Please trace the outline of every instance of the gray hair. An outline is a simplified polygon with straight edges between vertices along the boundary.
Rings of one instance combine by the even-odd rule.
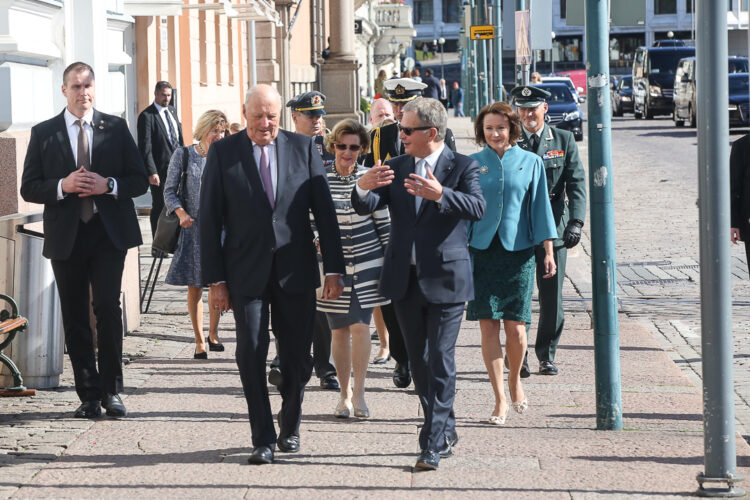
[[[444,107],[438,100],[431,98],[422,98],[418,97],[405,105],[403,109],[403,113],[410,112],[414,112],[422,123],[423,125],[433,127],[437,129],[436,141],[443,141],[446,135],[447,121],[447,113]]]
[[[253,94],[260,92],[275,94],[281,103],[281,97],[278,91],[275,87],[265,84],[259,84],[252,86],[247,90],[244,103],[247,108],[249,101]]]

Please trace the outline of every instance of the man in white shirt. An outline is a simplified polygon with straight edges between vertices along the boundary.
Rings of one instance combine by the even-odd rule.
[[[173,91],[171,84],[165,81],[158,81],[154,91],[154,102],[140,113],[137,126],[139,148],[148,172],[152,201],[152,207],[150,217],[152,236],[155,232],[158,218],[164,206],[163,188],[161,184],[166,178],[169,162],[175,149],[183,146],[183,138],[181,125],[177,117],[175,108],[169,104],[171,100]]]

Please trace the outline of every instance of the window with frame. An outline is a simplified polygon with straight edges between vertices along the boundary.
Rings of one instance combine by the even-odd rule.
[[[433,0],[414,0],[413,13],[414,24],[430,24],[434,22]]]
[[[685,0],[685,12],[689,14],[689,13],[693,13],[694,9],[694,4],[695,0]]]
[[[445,23],[460,23],[461,5],[461,0],[442,0],[442,21]]]
[[[676,0],[654,0],[654,14],[657,15],[672,14],[676,14],[677,10],[677,4]]]
[[[567,1],[565,0],[560,0],[560,18],[562,19],[566,19],[566,13]]]

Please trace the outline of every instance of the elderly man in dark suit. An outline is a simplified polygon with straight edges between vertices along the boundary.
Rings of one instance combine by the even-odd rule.
[[[123,268],[127,250],[141,244],[141,235],[132,199],[144,193],[148,184],[146,171],[126,122],[120,118],[94,110],[95,82],[93,69],[87,63],[75,62],[64,69],[62,90],[68,104],[62,113],[33,127],[25,160],[20,193],[26,201],[44,204],[44,256],[50,259],[59,293],[66,345],[73,369],[76,391],[82,403],[74,414],[79,418],[100,417],[102,405],[109,416],[126,416],[126,410],[119,395],[123,388],[121,363],[123,329],[120,297]],[[96,319],[98,354],[95,349],[89,318],[91,298]]]
[[[257,85],[249,90],[245,101],[246,130],[215,143],[210,149],[203,175],[200,208],[202,222],[200,230],[202,273],[212,292],[210,307],[223,311],[233,309],[236,323],[237,346],[236,359],[248,407],[254,449],[248,461],[254,464],[273,463],[275,447],[284,452],[297,452],[300,447],[301,404],[312,369],[311,347],[316,304],[315,292],[320,280],[310,216],[311,211],[318,231],[325,275],[323,297],[335,300],[343,290],[344,260],[335,210],[320,155],[311,137],[279,130],[281,100],[277,90],[267,85]],[[265,381],[265,365],[269,341],[269,307],[274,333],[278,340],[280,364],[283,380],[279,388],[283,402],[278,416],[280,429],[277,439]]]
[[[748,266],[750,270],[750,134],[746,134],[732,144],[730,159],[731,231],[731,241],[735,244],[744,241]]]
[[[416,466],[422,469],[437,469],[440,458],[450,456],[458,438],[453,410],[456,372],[454,354],[465,302],[474,296],[472,273],[468,248],[467,223],[483,218],[485,203],[478,179],[479,167],[476,161],[448,149],[444,143],[447,115],[444,107],[435,99],[419,98],[405,105],[400,128],[400,139],[404,143],[406,154],[374,167],[361,177],[352,193],[352,205],[358,213],[370,213],[388,205],[391,212],[391,235],[386,252],[379,291],[393,301],[398,321],[403,331],[416,389],[424,412],[424,424],[419,435],[420,453]]]
[[[159,216],[164,206],[164,197],[161,182],[166,179],[167,171],[172,154],[176,148],[183,146],[183,140],[182,129],[174,107],[169,105],[172,95],[172,87],[170,83],[165,81],[158,81],[155,87],[154,94],[154,102],[140,113],[137,124],[138,136],[138,145],[148,172],[152,199],[152,207],[150,217],[152,236],[155,232]]]

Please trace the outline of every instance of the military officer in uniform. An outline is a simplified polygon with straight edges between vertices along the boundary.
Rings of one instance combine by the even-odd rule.
[[[286,106],[291,108],[296,133],[312,137],[317,148],[322,157],[325,168],[329,168],[335,157],[325,149],[323,142],[323,136],[324,132],[322,116],[326,114],[324,106],[325,95],[317,91],[313,91],[297,95],[287,102]],[[321,388],[331,390],[339,390],[339,384],[337,380],[335,367],[330,363],[331,345],[331,331],[324,313],[317,312],[313,340],[313,358],[315,374],[319,378]],[[269,382],[277,387],[281,385],[282,375],[279,366],[278,354],[271,363],[268,376]]]
[[[546,173],[547,185],[558,237],[553,244],[557,273],[553,278],[542,279],[545,252],[542,246],[536,247],[536,264],[537,284],[539,292],[540,313],[535,345],[535,350],[539,363],[539,373],[545,375],[556,375],[559,371],[554,361],[558,343],[564,327],[562,296],[567,250],[579,244],[586,211],[586,196],[585,175],[573,134],[567,131],[552,127],[545,122],[545,115],[549,109],[545,99],[551,94],[541,88],[530,86],[522,86],[512,89],[511,95],[518,110],[524,131],[517,145],[542,157]],[[528,361],[524,360],[525,370],[522,375],[529,376]]]
[[[364,164],[368,169],[373,166],[379,161],[384,162],[391,158],[404,154],[404,147],[399,137],[398,122],[382,127],[376,127],[371,132],[371,151],[366,157]],[[384,82],[387,99],[392,103],[396,120],[400,122],[403,116],[403,107],[409,102],[422,95],[422,90],[428,85],[409,78],[394,78]],[[456,151],[455,139],[451,129],[446,129],[445,145],[452,151]]]

